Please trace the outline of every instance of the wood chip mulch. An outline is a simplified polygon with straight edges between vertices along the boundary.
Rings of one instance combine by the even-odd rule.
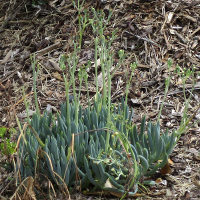
[[[159,0],[110,0],[104,1],[100,0],[92,1],[87,0],[84,5],[85,10],[93,7],[104,12],[106,17],[112,11],[110,22],[106,26],[105,35],[109,36],[117,28],[117,36],[111,49],[115,52],[114,65],[118,62],[117,52],[123,48],[127,57],[121,68],[117,70],[112,82],[112,101],[118,101],[124,95],[127,71],[129,73],[130,63],[137,61],[138,65],[131,83],[129,94],[129,105],[135,109],[134,123],[139,124],[141,117],[145,115],[148,120],[156,121],[164,95],[166,78],[171,75],[170,87],[164,105],[161,117],[161,128],[171,130],[179,127],[184,108],[183,81],[178,74],[177,69],[181,73],[189,69],[194,70],[194,77],[187,80],[186,85],[186,98],[192,93],[188,113],[189,117],[196,111],[191,128],[188,133],[182,136],[170,158],[173,162],[170,174],[163,175],[159,173],[153,178],[161,180],[157,186],[151,188],[147,196],[137,198],[141,199],[200,199],[200,110],[197,110],[200,100],[200,0],[173,0],[169,1]],[[78,23],[77,12],[71,0],[44,0],[42,5],[35,4],[30,0],[1,0],[0,9],[0,125],[9,128],[13,127],[17,128],[15,114],[22,122],[26,116],[22,88],[24,87],[26,98],[30,106],[30,113],[34,112],[33,80],[30,55],[35,54],[40,70],[37,83],[39,105],[42,111],[50,106],[55,112],[59,107],[60,103],[65,101],[65,89],[59,66],[59,57],[63,54],[69,55],[73,50],[73,37],[78,34]],[[83,36],[82,49],[80,53],[78,67],[90,61],[94,63],[94,36],[88,26]],[[13,172],[8,172],[0,166],[0,196],[11,196],[15,190],[14,184],[8,179],[13,176]],[[94,74],[92,69],[89,73],[89,87],[91,99],[95,93]],[[82,102],[84,105],[86,90],[83,86],[82,91]],[[0,163],[12,158],[0,155]],[[167,62],[169,58],[173,61],[172,68],[168,69]],[[194,78],[195,84],[192,90]],[[93,16],[90,11],[89,17]],[[87,199],[92,197],[83,197]]]

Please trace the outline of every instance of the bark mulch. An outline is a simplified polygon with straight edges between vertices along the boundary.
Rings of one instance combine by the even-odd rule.
[[[200,199],[200,130],[199,125],[200,113],[198,109],[200,97],[200,0],[173,0],[169,1],[159,0],[123,0],[91,1],[87,0],[84,4],[85,9],[95,8],[103,11],[106,17],[112,11],[111,19],[105,30],[105,35],[109,36],[117,28],[117,36],[111,49],[115,52],[114,65],[118,62],[117,52],[121,49],[125,51],[127,58],[120,69],[118,69],[112,81],[112,101],[118,101],[124,94],[127,79],[126,74],[130,72],[130,63],[137,61],[138,65],[131,83],[129,94],[129,105],[135,109],[134,123],[139,124],[142,116],[146,115],[147,120],[155,121],[161,105],[165,89],[165,80],[169,75],[167,63],[168,59],[172,59],[173,63],[170,72],[171,77],[170,86],[164,105],[161,117],[161,128],[172,130],[178,128],[183,115],[184,107],[183,82],[177,72],[178,66],[181,73],[188,69],[194,69],[194,77],[187,80],[186,87],[186,98],[192,93],[188,112],[189,116],[195,113],[195,117],[191,123],[193,125],[187,133],[181,137],[175,149],[170,157],[173,162],[167,174],[159,172],[154,178],[160,184],[150,188],[148,192],[141,192],[139,199]],[[39,1],[23,0],[1,0],[0,9],[0,125],[9,128],[17,128],[15,114],[22,122],[26,116],[22,90],[23,86],[30,106],[30,113],[34,113],[33,80],[30,55],[35,54],[40,68],[37,83],[39,105],[42,111],[49,107],[56,111],[59,107],[60,103],[65,101],[65,89],[59,66],[59,56],[63,54],[69,55],[73,50],[73,37],[78,34],[78,24],[77,11],[70,0]],[[79,55],[78,67],[90,61],[94,63],[94,36],[88,26],[85,31],[83,36],[82,49]],[[9,181],[14,175],[12,169],[0,167],[0,200],[4,196],[11,196],[16,190],[14,181]],[[91,98],[95,95],[94,72],[89,70],[89,87]],[[94,196],[84,196],[76,193],[71,199],[99,199],[104,197]],[[6,161],[10,163],[15,156],[4,156],[1,151],[0,164]],[[84,105],[86,90],[83,86],[82,91],[82,102]],[[15,134],[10,140],[15,141]],[[194,78],[195,84],[192,90]]]

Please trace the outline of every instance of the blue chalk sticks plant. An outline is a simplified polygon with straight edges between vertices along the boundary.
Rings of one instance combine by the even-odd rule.
[[[112,103],[111,96],[111,81],[114,73],[111,69],[113,65],[113,58],[112,43],[115,38],[115,33],[109,38],[104,36],[104,31],[107,21],[103,13],[98,13],[93,8],[93,19],[88,19],[84,16],[79,15],[80,37],[74,43],[74,52],[69,56],[63,55],[59,58],[65,85],[66,103],[62,104],[58,113],[54,114],[45,112],[41,114],[37,101],[37,90],[36,86],[37,78],[37,63],[34,56],[32,62],[34,78],[34,90],[35,96],[36,112],[22,129],[18,120],[20,132],[18,143],[18,152],[19,158],[15,169],[18,176],[18,182],[30,176],[34,177],[40,175],[47,177],[53,183],[62,189],[67,189],[67,194],[74,185],[83,191],[89,189],[95,191],[105,191],[115,193],[122,199],[129,195],[134,195],[138,190],[138,185],[147,183],[148,178],[154,174],[166,164],[171,153],[183,129],[186,124],[182,123],[182,128],[172,133],[160,131],[159,119],[156,124],[146,121],[144,116],[139,129],[131,122],[134,116],[133,111],[127,104],[129,87],[134,71],[137,66],[136,63],[131,64],[131,74],[126,87],[126,93],[125,98],[118,104]],[[91,103],[88,88],[88,78],[87,69],[91,66],[90,62],[79,69],[76,68],[79,62],[78,52],[80,51],[83,33],[86,25],[91,26],[95,36],[94,43],[95,56],[94,56],[96,95]],[[80,94],[81,88],[84,82],[87,90],[87,97],[88,103],[86,107],[82,107],[80,103]],[[100,62],[103,83],[102,90],[98,84],[98,58]],[[119,50],[119,61],[115,69],[120,67],[125,57],[124,50]],[[78,94],[75,82],[75,72],[78,70],[79,83]],[[73,91],[73,102],[70,101],[70,87]],[[167,92],[170,80],[166,81],[166,92]],[[167,64],[171,67],[171,61]]]

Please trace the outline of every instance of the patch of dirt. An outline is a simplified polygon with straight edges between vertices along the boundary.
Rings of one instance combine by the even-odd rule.
[[[103,11],[107,17],[112,10],[111,19],[105,30],[105,35],[109,36],[117,28],[117,37],[114,42],[112,48],[115,54],[114,66],[118,61],[117,51],[124,49],[127,57],[121,69],[117,71],[112,81],[112,100],[117,101],[124,95],[126,79],[125,75],[131,64],[137,60],[138,66],[134,75],[129,93],[129,105],[135,109],[134,123],[138,124],[142,116],[146,115],[148,120],[155,120],[158,115],[160,106],[165,93],[165,80],[169,75],[167,64],[169,57],[174,61],[170,71],[171,77],[170,86],[161,117],[161,124],[164,129],[176,129],[180,124],[184,107],[183,83],[176,71],[178,64],[180,72],[195,67],[195,76],[196,82],[192,94],[188,115],[196,114],[192,122],[194,124],[187,134],[182,136],[170,158],[173,162],[171,174],[163,175],[159,174],[155,178],[162,178],[161,184],[151,188],[147,196],[137,198],[146,199],[200,199],[200,130],[198,121],[200,117],[198,108],[200,99],[200,78],[199,74],[200,70],[200,2],[196,0],[177,0],[167,1],[137,0],[91,1],[87,0],[84,5],[85,9],[95,8]],[[32,0],[15,0],[11,1],[1,0],[0,9],[0,117],[0,126],[10,127],[17,127],[15,118],[16,114],[21,122],[26,118],[22,87],[24,89],[31,111],[35,111],[33,91],[33,79],[30,55],[35,54],[40,68],[37,81],[39,105],[42,111],[50,105],[53,110],[58,109],[61,102],[65,101],[65,89],[59,66],[59,57],[63,54],[69,55],[73,50],[73,37],[78,34],[78,24],[77,11],[70,0],[40,1],[44,4],[34,6]],[[86,28],[83,38],[82,46],[78,66],[85,64],[90,60],[94,62],[94,37],[90,28]],[[9,178],[13,177],[13,173],[0,168],[0,196],[13,195],[15,189]],[[94,73],[90,72],[89,88],[91,97],[95,94],[94,77]],[[186,97],[191,94],[193,80],[189,79],[186,85]],[[82,87],[82,101],[84,101],[86,89]],[[13,158],[1,157],[0,162]]]

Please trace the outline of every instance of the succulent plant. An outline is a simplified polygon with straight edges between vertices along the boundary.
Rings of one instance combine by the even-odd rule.
[[[123,100],[120,106],[113,106],[111,110],[111,119],[108,123],[108,110],[106,106],[102,104],[101,98],[93,104],[94,105],[83,109],[80,105],[78,113],[79,119],[77,124],[75,121],[75,107],[74,102],[70,103],[70,125],[67,125],[67,108],[66,104],[61,105],[61,109],[60,114],[54,115],[45,113],[41,116],[37,114],[33,115],[30,126],[31,128],[26,130],[26,134],[21,138],[19,148],[20,161],[16,168],[20,170],[21,177],[33,176],[37,173],[44,174],[57,184],[61,186],[63,182],[70,187],[76,184],[80,185],[82,189],[86,188],[93,184],[94,189],[101,189],[113,191],[117,191],[123,193],[128,190],[131,180],[135,188],[144,176],[150,176],[165,165],[169,155],[172,151],[176,141],[175,135],[167,132],[161,134],[159,123],[154,125],[150,121],[146,126],[145,118],[143,118],[140,128],[140,132],[137,132],[137,127],[132,124],[133,111],[128,109]],[[109,146],[106,151],[107,134],[110,134],[109,141]],[[41,145],[40,139],[44,145]],[[34,137],[36,133],[38,137]]]

